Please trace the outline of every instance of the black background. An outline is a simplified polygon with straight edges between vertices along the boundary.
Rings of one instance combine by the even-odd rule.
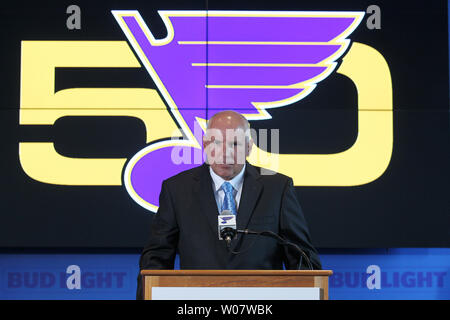
[[[2,180],[0,194],[0,247],[95,247],[134,248],[143,246],[147,238],[152,214],[139,206],[129,197],[124,187],[89,187],[49,185],[32,180],[21,169],[18,157],[18,141],[53,141],[57,151],[65,156],[93,158],[131,157],[145,145],[145,127],[141,121],[130,117],[68,117],[59,119],[54,126],[19,126],[20,68],[20,41],[27,40],[127,40],[109,10],[129,9],[138,10],[156,38],[166,37],[166,30],[156,10],[234,10],[365,11],[369,5],[376,4],[381,8],[381,30],[371,30],[366,27],[367,15],[349,38],[373,47],[385,57],[391,71],[393,91],[394,123],[394,145],[391,161],[385,173],[372,183],[355,187],[297,187],[299,198],[308,222],[314,244],[319,248],[374,247],[450,247],[449,159],[450,134],[449,123],[449,70],[447,1],[253,1],[63,1],[15,2],[2,5],[0,18],[2,49],[0,54],[2,66],[0,118]],[[280,128],[280,153],[332,153],[344,150],[354,143],[357,133],[357,92],[351,80],[334,72],[306,98],[287,107],[269,110],[272,120],[252,121],[252,128]],[[56,70],[56,90],[77,87],[134,87],[157,88],[144,68],[106,69],[60,68]],[[66,25],[66,7],[76,3],[81,9],[81,30],[67,30]]]

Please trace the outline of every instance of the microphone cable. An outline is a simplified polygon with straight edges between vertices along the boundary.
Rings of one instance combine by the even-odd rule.
[[[234,230],[233,228],[234,236],[230,238],[233,239],[236,233],[247,234],[270,237],[276,239],[281,245],[285,246],[289,246],[293,247],[296,251],[300,253],[300,257],[297,269],[300,270],[304,258],[307,264],[308,270],[314,270],[309,258],[303,250],[297,245],[285,239],[274,232],[270,231],[254,231],[246,229],[242,230]],[[227,248],[229,252],[235,255],[243,253],[249,251],[256,241],[257,237],[255,237],[248,247],[248,248],[242,251],[235,252],[231,248],[231,241],[227,241]]]

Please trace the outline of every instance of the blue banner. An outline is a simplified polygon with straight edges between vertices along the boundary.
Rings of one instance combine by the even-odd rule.
[[[134,299],[136,291],[136,277],[138,273],[138,263],[139,255],[133,254],[0,254],[1,277],[0,288],[0,299],[102,299]]]
[[[135,299],[139,254],[134,253],[126,254],[122,253],[110,254],[95,253],[79,254],[33,254],[5,253],[0,255],[0,299],[83,299],[110,300]],[[329,293],[330,299],[342,300],[351,299],[450,299],[450,248],[430,249],[321,250],[320,255],[324,269],[334,270],[329,282]]]
[[[346,254],[342,253],[329,253],[321,255],[324,269],[332,269],[334,274],[330,277],[329,284],[330,299],[434,299],[450,299],[450,249],[427,249],[394,249],[372,250],[360,250],[348,255],[349,250],[345,250]]]

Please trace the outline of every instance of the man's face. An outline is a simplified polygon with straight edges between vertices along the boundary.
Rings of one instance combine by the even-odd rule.
[[[245,131],[245,125],[243,124],[241,119],[225,119],[219,118],[211,123],[205,135],[203,145],[207,156],[207,160],[214,172],[225,180],[230,180],[236,176],[242,169],[245,163],[246,157],[250,154],[251,144],[248,135]]]

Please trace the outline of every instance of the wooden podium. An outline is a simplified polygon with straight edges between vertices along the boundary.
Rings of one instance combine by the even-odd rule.
[[[153,300],[152,292],[160,288],[168,289],[199,288],[233,288],[233,290],[238,288],[254,290],[254,288],[269,289],[277,290],[285,288],[319,288],[314,290],[319,292],[319,299],[328,300],[328,278],[333,272],[329,270],[141,270],[143,284],[144,296],[144,300]],[[191,294],[188,298],[196,300],[195,294]],[[295,294],[292,299],[296,300]]]

